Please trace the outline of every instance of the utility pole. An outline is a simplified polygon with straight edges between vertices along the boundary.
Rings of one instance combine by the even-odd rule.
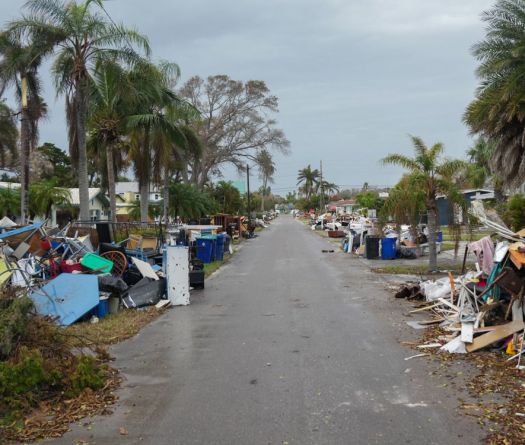
[[[248,224],[250,228],[251,226],[251,208],[250,189],[250,176],[249,172],[250,168],[248,164],[247,165],[247,196],[248,216]]]
[[[320,210],[323,214],[324,212],[324,189],[323,178],[323,174],[322,159],[320,162],[320,187],[321,191],[320,200]]]

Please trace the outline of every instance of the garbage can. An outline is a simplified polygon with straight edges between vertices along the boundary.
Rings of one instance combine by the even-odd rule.
[[[225,236],[226,235],[222,233],[217,235],[215,249],[215,260],[219,261],[223,260],[224,254]]]
[[[211,262],[212,259],[214,240],[206,237],[207,238],[197,238],[196,242],[197,258],[206,264]]]
[[[225,234],[224,235],[224,245],[223,252],[229,252],[230,248],[231,238],[227,233]]]
[[[440,243],[444,242],[443,241],[443,233],[444,232],[441,231],[437,232],[436,241]]]
[[[379,237],[371,236],[366,236],[365,241],[365,258],[368,259],[375,259],[379,258],[379,247],[380,239]]]
[[[383,238],[381,241],[381,256],[383,260],[395,259],[396,255],[396,242],[397,238]]]

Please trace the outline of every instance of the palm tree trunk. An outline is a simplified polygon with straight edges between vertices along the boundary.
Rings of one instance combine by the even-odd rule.
[[[79,217],[80,221],[89,221],[90,217],[89,210],[89,194],[88,171],[88,166],[86,144],[86,123],[87,105],[84,90],[84,83],[80,80],[76,82],[75,90],[76,123],[77,131],[78,153],[78,167],[79,189],[80,208]]]
[[[110,208],[111,216],[110,221],[115,223],[117,219],[116,196],[115,171],[114,170],[113,147],[112,144],[107,143],[106,146],[107,175],[108,185],[108,189],[110,204]]]
[[[429,270],[433,271],[437,270],[437,253],[436,249],[437,227],[437,209],[435,199],[428,202],[428,233],[429,255]]]
[[[165,166],[164,173],[163,195],[163,220],[167,227],[168,223],[168,219],[169,197],[169,169]]]
[[[261,199],[261,212],[264,213],[265,209],[264,205],[265,203],[265,199],[267,183],[267,179],[266,176],[264,176],[263,181],[263,191]]]
[[[149,185],[148,181],[143,180],[139,182],[140,204],[140,217],[141,223],[148,223],[149,219]]]
[[[22,113],[20,137],[20,155],[21,188],[20,201],[21,205],[20,210],[21,224],[27,224],[28,207],[29,169],[30,143],[30,125],[29,114],[27,108],[23,108]]]

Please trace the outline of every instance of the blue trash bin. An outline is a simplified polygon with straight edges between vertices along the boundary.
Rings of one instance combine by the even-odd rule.
[[[440,243],[443,242],[443,233],[444,232],[441,231],[437,232],[437,234],[436,241]]]
[[[383,238],[381,241],[381,255],[383,260],[394,259],[396,256],[396,242],[397,238]]]
[[[224,254],[225,234],[222,234],[222,233],[217,235],[215,249],[215,259],[218,261],[223,260]]]
[[[210,238],[197,238],[196,242],[197,252],[197,258],[206,264],[211,263],[212,259],[213,250],[214,244],[214,240]]]

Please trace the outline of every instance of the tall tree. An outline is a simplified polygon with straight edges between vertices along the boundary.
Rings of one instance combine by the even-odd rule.
[[[115,167],[120,163],[115,163],[115,157],[120,156],[116,149],[122,141],[126,133],[126,120],[133,109],[132,104],[134,97],[126,71],[117,63],[107,61],[98,64],[92,76],[91,105],[88,116],[88,125],[91,131],[88,143],[94,151],[101,148],[98,158],[105,161],[105,165],[101,166],[101,170],[105,172],[106,183],[108,191],[110,204],[111,221],[116,222],[116,183],[115,178],[120,169]]]
[[[0,54],[2,58],[0,64],[0,80],[4,87],[13,87],[15,91],[20,110],[20,153],[21,205],[20,212],[22,225],[26,222],[28,207],[28,197],[30,157],[32,151],[36,148],[38,141],[38,122],[46,113],[46,107],[40,95],[41,91],[41,85],[38,72],[44,57],[51,51],[53,40],[48,32],[36,29],[27,37],[11,30],[0,33]]]
[[[77,160],[80,201],[80,220],[89,220],[88,163],[86,145],[86,130],[90,85],[92,81],[92,73],[97,61],[106,58],[122,60],[127,63],[134,63],[139,57],[138,53],[131,45],[146,54],[150,52],[148,40],[136,31],[115,23],[106,17],[102,0],[84,0],[79,2],[71,0],[29,0],[25,6],[29,13],[10,25],[11,29],[23,33],[32,33],[43,30],[54,37],[57,50],[52,69],[54,75],[57,92],[65,95],[70,150],[73,158]]]
[[[308,166],[298,171],[297,182],[298,186],[302,184],[303,189],[306,199],[309,200],[314,192],[318,183],[319,183],[320,174],[318,169],[313,170],[309,164]]]
[[[274,161],[270,152],[266,149],[262,149],[256,156],[255,160],[259,170],[259,176],[262,182],[261,210],[263,213],[265,202],[265,197],[268,191],[268,183],[273,183],[273,176],[276,170]]]
[[[486,24],[486,38],[475,45],[471,51],[480,63],[477,72],[480,83],[476,97],[468,107],[464,115],[464,120],[475,134],[481,134],[494,141],[496,145],[492,159],[493,171],[497,171],[506,185],[513,186],[520,186],[525,181],[525,89],[523,81],[525,74],[525,59],[523,55],[525,51],[525,0],[498,0],[493,8],[483,13],[482,19]]]
[[[225,75],[209,76],[206,81],[197,76],[188,80],[180,91],[181,96],[186,99],[201,113],[202,119],[192,123],[203,142],[204,149],[201,159],[191,164],[191,181],[201,188],[226,164],[232,164],[242,170],[248,160],[254,161],[258,152],[264,148],[280,150],[286,154],[289,144],[283,131],[276,127],[276,120],[267,116],[278,112],[278,99],[272,95],[264,82],[253,80],[246,82],[236,81]]]
[[[163,184],[163,177],[168,177],[171,170],[170,166],[175,148],[174,144],[179,147],[184,147],[188,145],[185,132],[181,130],[180,122],[176,119],[176,109],[181,100],[170,87],[174,76],[173,71],[179,68],[173,64],[163,64],[156,66],[150,63],[141,63],[135,67],[131,74],[133,83],[136,87],[140,98],[136,105],[136,113],[128,118],[128,125],[131,136],[130,153],[133,163],[136,176],[139,182],[140,205],[141,211],[141,222],[147,222],[148,218],[149,192],[150,183]],[[152,182],[152,174],[154,178]]]
[[[454,185],[446,178],[450,178],[454,172],[458,172],[464,165],[463,161],[453,160],[442,160],[441,157],[444,151],[444,147],[441,143],[437,143],[428,148],[420,137],[411,136],[414,153],[413,157],[400,154],[391,154],[383,159],[383,163],[398,165],[407,169],[410,173],[414,182],[425,195],[425,204],[427,213],[428,221],[429,259],[429,268],[433,271],[437,269],[437,259],[436,242],[438,221],[437,218],[437,207],[436,198],[439,193],[447,193]]]
[[[32,183],[29,189],[30,198],[30,212],[32,216],[44,216],[46,219],[51,217],[51,211],[53,206],[71,204],[71,195],[69,189],[57,187],[56,181],[51,180]]]

